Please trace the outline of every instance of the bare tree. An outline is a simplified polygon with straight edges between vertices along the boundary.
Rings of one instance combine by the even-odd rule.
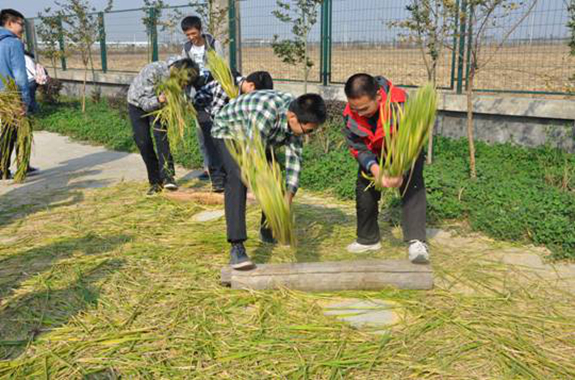
[[[274,35],[272,46],[274,52],[283,62],[293,65],[302,64],[304,75],[304,92],[307,93],[307,85],[309,76],[309,72],[314,63],[309,57],[309,34],[317,21],[318,9],[323,0],[295,0],[293,5],[285,1],[277,0],[278,9],[274,10],[272,13],[277,19],[284,23],[292,25],[292,29],[293,39],[279,40],[279,35]]]
[[[464,37],[468,42],[469,65],[466,86],[467,110],[467,131],[469,143],[470,169],[470,177],[474,179],[477,177],[475,159],[473,112],[473,96],[475,78],[480,71],[489,64],[519,25],[527,18],[537,4],[538,0],[513,1],[509,0],[469,0],[462,3],[467,4],[467,9],[462,10],[460,23],[468,25]],[[489,51],[484,50],[487,32],[491,28],[497,28],[500,38],[496,38],[495,47]],[[509,19],[512,13],[518,16],[513,20]]]
[[[227,22],[228,20],[228,12],[229,8],[221,5],[217,0],[204,0],[206,1],[195,0],[188,3],[202,19],[205,26],[205,30],[217,39],[218,41],[224,45],[229,42],[229,30]]]
[[[79,51],[84,69],[84,75],[82,93],[82,112],[85,113],[86,97],[86,86],[88,69],[91,69],[94,83],[96,82],[92,53],[92,45],[97,41],[99,34],[99,24],[95,8],[91,6],[88,0],[64,0],[55,2],[60,8],[58,14],[66,25],[64,32],[66,38],[77,51]],[[112,9],[112,0],[108,0],[107,6],[104,10],[105,13]]]
[[[36,30],[38,36],[42,42],[42,54],[49,59],[54,70],[54,75],[57,79],[56,61],[62,57],[63,53],[60,49],[59,43],[61,35],[63,36],[62,26],[58,15],[52,12],[51,8],[44,8],[44,14],[37,13],[41,23],[37,25]]]
[[[437,67],[440,58],[445,47],[450,47],[448,40],[454,37],[457,21],[458,7],[457,3],[452,0],[412,0],[406,7],[409,13],[408,19],[392,22],[389,24],[406,30],[407,34],[400,36],[409,41],[416,43],[419,49],[426,68],[428,80],[436,87]],[[427,161],[428,165],[432,163],[433,141],[433,133],[430,133],[428,146]]]

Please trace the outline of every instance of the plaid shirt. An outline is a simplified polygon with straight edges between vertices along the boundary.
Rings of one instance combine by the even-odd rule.
[[[211,115],[213,120],[219,112],[230,100],[229,96],[225,92],[220,84],[216,80],[212,80],[201,88],[196,94],[194,98],[194,106],[198,109],[202,109]],[[238,86],[245,79],[239,75],[235,79]]]
[[[213,138],[226,139],[233,138],[236,131],[241,129],[247,137],[251,138],[254,126],[257,127],[264,143],[269,147],[276,147],[285,146],[285,162],[287,190],[295,195],[299,185],[299,176],[301,169],[303,142],[302,137],[294,135],[288,125],[287,118],[287,113],[289,106],[294,99],[292,95],[283,92],[272,90],[261,90],[242,95],[228,103],[215,117],[211,132]]]

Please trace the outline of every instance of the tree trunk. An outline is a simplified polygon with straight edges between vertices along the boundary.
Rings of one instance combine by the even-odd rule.
[[[469,148],[470,168],[470,177],[475,180],[477,176],[476,170],[474,139],[473,111],[473,87],[475,71],[472,67],[468,77],[468,82],[466,85],[467,111],[467,128]]]
[[[86,86],[87,80],[88,68],[89,67],[85,66],[84,75],[83,85],[82,92],[82,113],[85,113],[86,99]]]
[[[53,69],[54,73],[54,78],[57,79],[58,77],[57,78],[57,73],[56,60],[54,56],[52,56],[51,59]]]

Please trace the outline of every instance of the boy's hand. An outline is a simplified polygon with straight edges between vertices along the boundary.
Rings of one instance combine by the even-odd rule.
[[[380,185],[383,187],[388,188],[398,188],[402,185],[403,181],[403,176],[393,177],[382,176]],[[380,172],[380,168],[378,164],[375,164],[371,166],[370,170],[376,180],[379,178]]]
[[[402,185],[403,181],[403,176],[393,177],[391,177],[383,176],[381,182],[382,186],[388,188],[398,188]]]
[[[162,92],[158,97],[158,101],[161,103],[165,103],[167,100],[165,94]]]

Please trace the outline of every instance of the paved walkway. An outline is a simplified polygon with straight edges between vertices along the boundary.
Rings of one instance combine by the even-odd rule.
[[[60,190],[103,187],[124,181],[143,181],[147,180],[146,170],[140,154],[111,151],[102,147],[76,142],[67,137],[48,132],[41,131],[34,134],[34,142],[31,165],[40,169],[38,174],[27,178],[23,184],[16,184],[11,181],[0,181],[0,196],[5,200],[9,198],[18,200],[40,198]],[[177,171],[178,176],[192,177],[197,175],[197,171],[190,171],[178,166]]]

